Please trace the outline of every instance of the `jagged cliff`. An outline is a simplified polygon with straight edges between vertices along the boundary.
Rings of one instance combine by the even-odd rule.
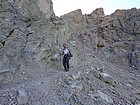
[[[139,73],[140,63],[140,10],[135,8],[128,10],[116,10],[112,15],[105,16],[103,9],[99,8],[95,10],[90,14],[83,15],[80,9],[71,12],[60,17],[55,16],[53,9],[53,5],[51,0],[0,0],[0,72],[0,86],[1,90],[0,101],[0,105],[9,105],[7,104],[16,105],[63,105],[93,105],[91,104],[100,105],[140,105],[139,87],[140,71]],[[62,43],[67,43],[74,56],[70,61],[71,69],[68,73],[63,72],[61,65],[61,58],[59,54],[62,49]]]

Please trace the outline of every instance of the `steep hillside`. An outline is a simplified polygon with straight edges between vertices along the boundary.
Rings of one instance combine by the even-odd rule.
[[[116,10],[116,12],[105,17],[102,7],[95,10],[90,14],[83,15],[80,9],[71,12],[60,17],[55,16],[53,9],[53,4],[51,0],[0,0],[0,105],[139,105],[140,103],[140,31],[140,10],[135,8],[128,10]],[[62,63],[62,56],[59,54],[62,49],[62,44],[66,42],[68,46],[73,54],[74,55],[70,61],[70,71],[66,72],[63,70]]]

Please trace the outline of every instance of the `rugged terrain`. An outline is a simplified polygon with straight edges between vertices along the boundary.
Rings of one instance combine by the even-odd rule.
[[[60,17],[55,16],[53,9],[53,4],[51,0],[0,0],[0,105],[140,105],[140,33],[140,9],[133,8],[129,10],[116,10],[113,14],[106,16],[102,8],[99,8],[95,10],[90,14],[83,15],[80,9],[71,12]],[[66,42],[74,56],[70,61],[71,66],[70,71],[66,72],[63,70],[62,63],[62,58],[59,54],[62,49],[62,44]]]

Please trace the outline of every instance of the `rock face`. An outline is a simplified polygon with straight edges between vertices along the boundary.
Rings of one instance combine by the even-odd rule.
[[[13,104],[26,104],[33,105],[31,104],[48,105],[65,105],[69,104],[78,105],[93,105],[91,104],[100,105],[104,105],[115,104],[113,105],[139,104],[139,85],[139,81],[140,73],[139,75],[140,61],[140,10],[135,8],[128,10],[116,10],[116,12],[108,16],[105,16],[103,9],[99,8],[94,11],[90,14],[83,15],[80,9],[71,12],[60,17],[55,16],[53,9],[53,5],[51,0],[1,0],[0,3],[0,94],[0,104],[4,105]],[[70,61],[71,69],[67,74],[62,71],[62,56],[59,55],[61,51],[63,42],[67,44],[73,55]],[[23,89],[18,89],[19,85],[24,85],[29,94]]]
[[[103,13],[101,12],[99,13],[102,13],[102,15],[95,12],[91,13],[90,15],[86,15],[86,19],[88,24],[87,26],[89,26],[91,30],[85,33],[89,36],[91,36],[97,39],[96,44],[89,43],[90,41],[87,41],[88,43],[86,43],[96,49],[97,55],[101,56],[102,58],[106,58],[115,63],[117,63],[136,67],[138,69],[140,64],[139,55],[139,47],[138,47],[140,43],[139,40],[140,39],[138,31],[140,26],[139,22],[139,18],[140,12],[138,9],[135,8],[128,10],[115,10],[117,11],[109,16],[104,16]],[[95,17],[95,13],[99,15]],[[94,30],[92,29],[94,26]],[[102,9],[98,10],[101,11],[101,10]],[[96,22],[91,22],[94,21]]]
[[[16,5],[18,10],[19,10],[20,14],[22,14],[24,21],[34,20],[32,21],[34,21],[39,19],[43,17],[48,18],[54,15],[53,8],[53,4],[51,0],[29,0],[31,1],[27,0],[14,0],[16,1],[12,2],[11,3]]]
[[[108,45],[107,46],[107,52],[109,52],[111,53],[109,59],[113,61],[118,62],[121,64],[133,65],[134,66],[138,68],[139,68],[140,61],[139,60],[139,55],[137,51],[138,51],[139,47],[138,47],[140,43],[139,42],[138,40],[140,39],[139,35],[140,34],[136,32],[138,31],[140,25],[139,24],[139,19],[140,11],[134,8],[132,9],[127,11],[125,10],[118,10],[113,14],[107,17],[107,19],[103,19],[102,25],[98,27],[100,29],[99,32],[102,38],[106,41]],[[136,56],[134,57],[133,58],[133,54],[134,52]]]
[[[20,14],[17,13],[15,9],[12,5],[12,4],[6,1],[1,1],[0,4],[1,4],[0,9],[1,7],[0,18],[0,25],[1,23],[0,30],[0,45],[1,49],[0,54],[0,65],[1,71],[10,71],[14,72],[20,65],[20,57],[22,50],[24,47],[27,40],[26,41],[28,31],[26,26],[24,22],[22,20],[21,22]]]

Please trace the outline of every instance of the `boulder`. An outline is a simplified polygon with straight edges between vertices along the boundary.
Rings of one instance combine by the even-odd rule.
[[[90,96],[92,99],[97,100],[101,99],[109,103],[109,104],[113,104],[113,99],[108,95],[99,90],[96,91],[98,92],[93,93],[89,93],[88,96]]]
[[[114,86],[114,82],[113,78],[109,75],[105,73],[100,73],[100,78],[103,82],[108,83],[109,83]]]
[[[111,97],[101,91],[99,89],[97,92],[100,98],[106,101],[111,104],[113,104],[113,100],[110,98]]]
[[[60,58],[62,58],[62,55],[60,55],[60,52],[58,52],[57,51],[52,54],[51,59],[52,61],[60,61],[61,59]],[[61,57],[60,57],[61,56]]]

